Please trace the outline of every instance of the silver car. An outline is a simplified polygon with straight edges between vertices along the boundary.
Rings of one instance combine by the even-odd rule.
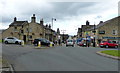
[[[14,37],[8,37],[4,39],[4,43],[7,44],[9,43],[20,44],[24,41],[22,40],[20,40]]]
[[[70,39],[69,38],[66,42],[66,47],[69,46],[75,47],[74,46],[74,40]]]

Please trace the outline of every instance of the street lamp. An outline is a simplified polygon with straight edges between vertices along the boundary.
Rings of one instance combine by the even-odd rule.
[[[64,44],[64,34],[66,30],[61,30],[63,34],[63,38],[62,39]]]
[[[96,34],[95,27],[95,22],[94,24],[94,32],[93,30],[94,35],[93,46],[93,47],[97,46],[95,44],[95,32]]]
[[[52,18],[52,30],[53,28],[53,20],[56,21],[56,19],[54,18]]]

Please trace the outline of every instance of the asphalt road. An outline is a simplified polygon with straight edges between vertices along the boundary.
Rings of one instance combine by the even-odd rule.
[[[32,46],[27,46],[23,47],[19,45],[8,44],[8,45],[3,44],[2,47],[2,52],[4,57],[8,59],[10,63],[14,66],[16,71],[118,71],[118,60],[116,60],[104,57],[96,54],[97,51],[105,50],[106,49],[96,48],[90,47],[92,48],[81,47],[75,46],[77,47],[65,47],[64,45],[62,46],[56,46],[52,48],[44,49],[34,49],[34,47]]]

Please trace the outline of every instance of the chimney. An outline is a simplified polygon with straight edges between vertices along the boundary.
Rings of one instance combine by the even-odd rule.
[[[43,25],[44,24],[43,17],[40,21],[40,24]]]
[[[48,24],[46,24],[46,27],[48,27]]]
[[[100,21],[99,24],[103,23],[103,21]]]
[[[14,21],[14,22],[18,20],[17,19],[15,16]]]
[[[35,23],[36,22],[36,18],[34,13],[32,18],[31,16],[31,22]]]
[[[60,31],[58,27],[57,29],[57,33],[60,34]]]
[[[87,19],[86,24],[87,25],[89,25],[89,21]]]
[[[49,23],[49,28],[51,28],[51,25]]]

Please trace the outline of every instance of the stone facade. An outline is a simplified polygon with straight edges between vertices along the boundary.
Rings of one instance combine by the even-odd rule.
[[[119,25],[120,16],[119,16],[117,17],[116,17],[104,22],[103,21],[99,21],[101,22],[97,25],[92,25],[90,26],[88,21],[87,20],[86,25],[82,25],[80,29],[82,29],[82,32],[79,32],[79,34],[82,33],[82,38],[87,38],[88,35],[91,40],[91,43],[95,42],[94,41],[94,36],[95,38],[96,45],[100,43],[101,41],[105,41],[110,40],[115,42],[119,42],[120,43],[118,40],[120,40],[120,23]],[[95,29],[95,34],[94,32]]]
[[[83,29],[79,28],[78,27],[77,38],[81,38],[82,36],[82,30]]]
[[[78,33],[77,34],[78,38],[86,38],[86,36],[87,36],[89,31],[87,30],[93,27],[95,25],[90,25],[90,22],[88,21],[86,21],[86,25],[82,25],[81,28],[78,28]]]
[[[98,24],[97,29],[98,30],[97,35],[98,39],[103,40],[109,40],[118,41],[118,37],[120,40],[120,36],[118,35],[119,31],[118,26],[118,19],[120,19],[120,15],[119,17],[114,18],[102,23]]]
[[[82,36],[85,38],[87,32],[87,35],[91,37],[92,40],[95,36],[95,40],[96,44],[99,44],[101,40],[102,41],[105,41],[110,40],[116,42],[118,42],[118,39],[120,39],[119,31],[120,32],[119,28],[120,24],[118,24],[118,20],[120,20],[120,16],[118,17],[116,17],[107,21],[104,22],[102,21],[101,20],[99,24],[95,26],[95,35],[94,34],[93,30],[94,32],[94,27],[88,28],[83,32],[82,30]]]
[[[2,35],[3,37],[2,36],[3,39],[7,37],[11,37],[9,36],[14,37],[15,37],[19,39],[24,40],[26,42],[32,42],[32,40],[34,40],[36,38],[45,38],[51,41],[54,41],[58,38],[56,38],[58,34],[53,30],[52,30],[50,25],[48,26],[44,26],[44,22],[42,18],[40,21],[40,23],[37,23],[36,20],[35,14],[33,14],[32,18],[31,16],[31,21],[29,24],[28,21],[17,21],[17,18],[15,17],[13,22],[9,25],[9,28],[3,31]]]

